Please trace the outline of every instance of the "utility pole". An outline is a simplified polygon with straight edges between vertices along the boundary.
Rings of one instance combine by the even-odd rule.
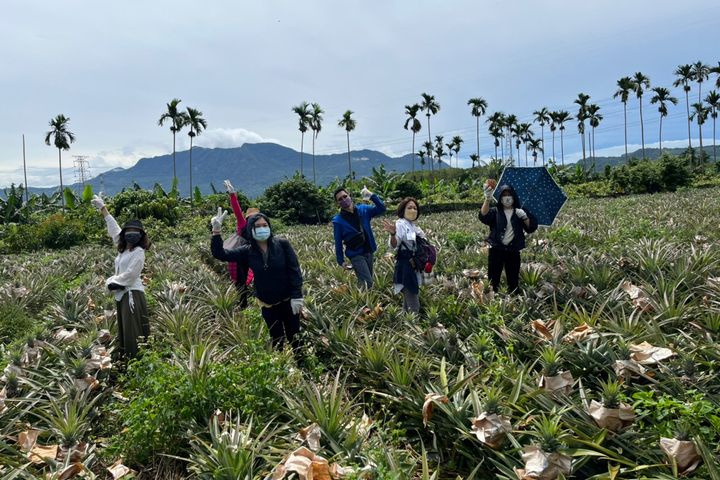
[[[22,137],[23,155],[24,182],[25,198],[26,198],[25,202],[27,203],[29,200],[29,196],[27,179],[26,162],[25,140],[25,136],[23,133]]]

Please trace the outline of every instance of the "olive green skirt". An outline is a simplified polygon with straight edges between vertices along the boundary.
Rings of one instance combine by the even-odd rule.
[[[137,353],[139,340],[148,338],[150,333],[149,320],[146,298],[143,291],[133,290],[124,294],[120,301],[116,301],[118,325],[118,332],[119,348],[121,355],[129,357],[135,357]],[[132,295],[133,302],[132,309],[130,303],[130,295]]]

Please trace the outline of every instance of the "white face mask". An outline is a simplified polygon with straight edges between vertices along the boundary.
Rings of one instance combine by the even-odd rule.
[[[414,221],[417,219],[417,215],[418,211],[414,210],[407,209],[404,214],[405,219],[409,220],[410,221]]]
[[[501,203],[506,207],[510,207],[513,205],[514,201],[512,196],[502,196],[501,199]]]

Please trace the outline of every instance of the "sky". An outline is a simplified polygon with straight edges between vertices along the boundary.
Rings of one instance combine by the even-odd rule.
[[[397,156],[411,152],[411,134],[403,129],[405,105],[419,102],[424,91],[433,95],[442,107],[430,124],[431,135],[462,136],[461,166],[475,150],[475,121],[466,100],[480,96],[488,102],[488,113],[500,110],[528,122],[539,107],[576,111],[573,101],[580,92],[588,93],[605,118],[596,132],[597,155],[618,155],[624,150],[622,103],[612,98],[618,78],[640,71],[649,77],[653,86],[671,87],[677,65],[699,61],[717,66],[720,4],[717,0],[661,0],[617,1],[523,0],[303,1],[277,0],[260,2],[163,0],[114,2],[5,0],[0,18],[0,186],[23,182],[21,137],[24,133],[30,186],[58,185],[58,150],[43,144],[50,119],[61,113],[70,118],[70,130],[77,136],[70,151],[63,153],[63,173],[66,184],[73,180],[72,155],[88,156],[92,175],[116,167],[131,167],[138,159],[172,152],[172,136],[167,126],[156,125],[171,98],[202,111],[209,127],[194,142],[203,147],[235,147],[247,142],[272,141],[300,150],[300,134],[291,108],[303,101],[318,102],[325,111],[323,127],[316,141],[316,154],[343,152],[347,149],[345,131],[336,125],[345,110],[352,110],[358,125],[350,137],[351,149],[369,148]],[[671,89],[680,101],[663,123],[664,146],[684,146],[688,142],[683,90]],[[640,145],[639,102],[633,97],[628,103],[628,141],[631,151]],[[644,96],[645,144],[658,145],[658,113]],[[566,162],[577,159],[582,149],[574,122],[565,131]],[[486,126],[481,122],[481,158],[494,154]],[[712,125],[709,120],[703,130],[704,144],[712,144]],[[189,147],[186,131],[177,136],[178,151]],[[416,149],[428,138],[424,115]],[[703,97],[715,85],[714,77],[702,85]],[[546,156],[551,154],[551,138],[546,128]],[[697,85],[693,85],[690,102],[697,101]],[[692,136],[697,144],[698,128],[693,125]]]

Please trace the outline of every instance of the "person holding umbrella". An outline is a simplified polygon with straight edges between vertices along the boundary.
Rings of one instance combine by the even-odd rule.
[[[490,227],[490,233],[486,240],[490,246],[488,256],[488,275],[493,291],[498,292],[502,271],[505,271],[509,291],[512,295],[518,293],[521,258],[520,251],[525,248],[525,233],[533,233],[538,227],[538,222],[536,218],[530,211],[523,209],[515,190],[509,185],[502,185],[499,189],[499,203],[497,207],[490,207],[490,201],[493,196],[493,186],[491,182],[486,182],[483,187],[485,199],[479,214],[480,221]]]

